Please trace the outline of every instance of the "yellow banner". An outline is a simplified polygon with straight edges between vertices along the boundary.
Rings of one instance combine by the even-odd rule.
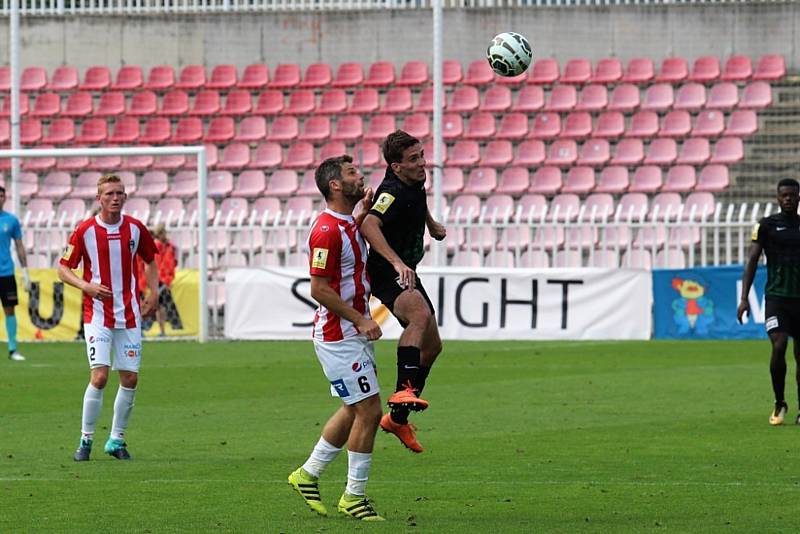
[[[29,269],[32,286],[30,294],[25,291],[20,270],[16,273],[19,302],[16,311],[19,341],[50,340],[73,340],[77,338],[82,326],[82,292],[60,281],[54,269]],[[197,336],[199,330],[198,307],[199,283],[199,272],[195,269],[177,270],[171,289],[172,299],[166,303],[166,319],[165,332],[167,336]],[[153,317],[142,321],[146,336],[153,337],[159,335],[159,328]],[[0,321],[0,337],[7,339],[4,321]]]

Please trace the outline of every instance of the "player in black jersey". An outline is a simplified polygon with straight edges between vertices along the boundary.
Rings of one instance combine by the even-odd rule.
[[[397,347],[397,370],[396,392],[387,400],[391,411],[383,416],[380,423],[382,430],[396,435],[405,446],[418,454],[424,450],[417,441],[414,429],[408,422],[409,411],[423,411],[428,405],[427,401],[419,398],[431,367],[442,348],[433,306],[415,270],[424,253],[423,237],[426,226],[432,238],[442,240],[446,235],[445,227],[434,220],[428,209],[425,188],[426,174],[424,152],[420,140],[399,129],[388,136],[381,147],[388,166],[385,177],[374,195],[375,200],[360,229],[362,234],[370,245],[367,267],[373,293],[395,316],[404,328]]]
[[[742,278],[742,294],[737,313],[740,324],[745,312],[750,313],[748,296],[762,250],[766,256],[767,280],[765,291],[766,327],[772,346],[770,369],[775,399],[775,407],[769,419],[770,424],[779,425],[783,423],[788,408],[784,395],[785,377],[787,368],[785,357],[789,335],[793,338],[794,357],[797,364],[796,379],[798,386],[798,398],[800,402],[800,217],[797,212],[800,201],[800,183],[793,179],[782,179],[777,185],[777,199],[781,212],[761,219],[752,230],[752,242]],[[795,423],[800,424],[799,414]]]

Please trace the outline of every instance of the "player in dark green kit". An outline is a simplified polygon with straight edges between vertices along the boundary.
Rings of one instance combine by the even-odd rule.
[[[406,447],[417,453],[424,452],[417,440],[413,426],[408,423],[409,412],[427,409],[428,402],[419,398],[431,367],[442,348],[433,306],[415,271],[417,265],[424,255],[423,237],[426,226],[433,239],[442,240],[446,235],[445,227],[434,220],[428,210],[425,186],[426,174],[424,152],[420,141],[399,129],[388,136],[381,147],[388,166],[385,177],[375,193],[375,200],[360,229],[362,234],[370,245],[367,267],[373,293],[395,316],[404,328],[397,347],[397,374],[396,391],[387,401],[392,411],[382,418],[380,424],[384,431],[395,434]]]
[[[770,369],[775,399],[775,407],[769,419],[770,424],[779,425],[783,423],[788,408],[784,395],[785,378],[787,367],[785,357],[789,335],[793,338],[794,357],[797,364],[796,379],[798,386],[798,398],[800,402],[800,281],[800,217],[797,212],[800,201],[800,183],[793,179],[783,179],[777,185],[777,198],[781,212],[761,219],[753,228],[752,241],[742,279],[742,295],[737,312],[738,320],[742,321],[745,312],[750,313],[748,295],[753,282],[758,261],[763,250],[766,257],[767,273],[765,312],[765,324],[772,346]],[[795,422],[800,425],[800,414]]]

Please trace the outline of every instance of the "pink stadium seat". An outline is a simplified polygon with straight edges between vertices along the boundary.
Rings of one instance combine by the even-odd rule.
[[[249,215],[248,202],[246,198],[232,196],[223,200],[220,206],[219,214],[222,221],[230,221],[237,224],[242,224]],[[238,266],[247,266],[246,261],[241,262],[242,255],[236,261]],[[243,247],[247,247],[247,243],[239,242],[238,246]],[[243,234],[241,232],[235,237],[239,237]],[[230,262],[228,266],[232,265]]]
[[[595,187],[595,178],[594,171],[591,167],[577,166],[570,168],[565,179],[561,192],[566,193],[572,193],[580,195],[586,195]]]
[[[674,139],[668,138],[657,138],[650,143],[644,162],[647,165],[660,165],[664,166],[671,165],[677,157],[677,145]]]
[[[201,89],[206,84],[206,73],[204,65],[187,65],[182,70],[179,78],[175,86],[176,89],[188,90],[195,91]]]
[[[617,210],[620,214],[623,221],[641,221],[645,220],[649,205],[648,201],[648,197],[645,193],[635,192],[629,192],[622,195],[618,203]]]
[[[560,116],[556,113],[550,112],[545,112],[543,113],[538,113],[534,118],[532,131],[531,129],[528,137],[540,139],[551,139],[557,137],[561,130]]]
[[[625,137],[632,137],[647,138],[654,137],[659,130],[658,115],[653,111],[639,111],[632,116],[630,127],[625,133]]]
[[[480,150],[477,141],[461,140],[456,142],[450,150],[447,160],[449,165],[460,167],[470,167],[476,164],[480,158]]]
[[[627,69],[622,77],[622,82],[637,84],[645,84],[649,83],[653,80],[655,68],[652,59],[645,57],[638,57],[636,58],[632,58],[628,63]]]
[[[560,138],[575,139],[582,139],[591,135],[592,131],[592,120],[591,115],[587,112],[579,111],[569,113],[564,123],[563,128],[559,135]]]
[[[543,194],[537,194],[536,193],[523,195],[519,201],[518,214],[517,221],[524,222],[538,221],[542,220],[542,216],[547,213],[548,205],[547,200]],[[560,187],[560,173],[558,186]],[[526,241],[523,245],[527,245]]]
[[[420,93],[419,99],[413,109],[416,112],[426,112],[431,113],[433,110],[433,87],[425,87]],[[446,108],[447,106],[446,100],[446,96],[443,96],[443,107]]]
[[[473,61],[468,65],[466,73],[462,83],[469,85],[482,86],[492,83],[495,79],[495,75],[488,63],[485,59],[478,59]]]
[[[233,118],[229,117],[214,117],[209,124],[208,129],[203,139],[206,143],[224,144],[232,140],[235,134],[235,126]]]
[[[337,120],[335,130],[330,140],[336,140],[343,141],[347,143],[352,143],[361,138],[363,134],[363,122],[361,117],[357,115],[345,115],[339,117]]]
[[[304,122],[302,133],[298,136],[298,140],[305,141],[309,141],[313,143],[320,143],[330,137],[331,131],[330,118],[327,116],[314,116],[307,118]]]
[[[499,220],[509,221],[513,217],[516,205],[514,200],[510,195],[504,194],[492,194],[485,201],[484,206],[486,215],[489,219],[494,221]],[[491,238],[487,248],[494,247],[498,243],[493,231]]]
[[[337,70],[335,78],[331,85],[335,88],[353,88],[361,85],[364,81],[364,74],[362,65],[359,63],[353,62],[341,63]]]
[[[523,139],[528,133],[528,118],[525,114],[519,113],[506,113],[502,115],[500,125],[496,134],[496,138],[501,139]]]
[[[373,88],[356,89],[352,100],[347,110],[348,113],[367,114],[377,111],[379,104],[379,98],[378,91]]]
[[[281,166],[283,159],[282,149],[279,143],[271,142],[262,142],[257,147],[248,167],[252,169],[256,169],[277,168]]]
[[[460,86],[453,92],[450,103],[447,110],[456,113],[469,113],[478,109],[480,103],[479,96],[479,92],[476,87],[468,86]]]
[[[367,76],[363,83],[364,87],[377,87],[384,88],[393,85],[395,81],[395,68],[393,63],[389,61],[378,61],[370,65]]]
[[[696,191],[718,192],[724,190],[730,185],[730,181],[728,168],[725,165],[713,164],[704,167],[701,171],[694,189]]]
[[[495,83],[500,85],[507,86],[518,86],[527,82],[529,74],[527,70],[516,76],[505,77],[501,76],[495,76]]]
[[[480,252],[472,250],[457,250],[452,257],[451,266],[456,267],[465,267],[478,268],[482,267],[482,256]]]
[[[217,165],[217,169],[230,170],[239,170],[247,167],[250,162],[250,153],[249,146],[243,143],[231,143],[224,148],[221,159]]]
[[[277,64],[273,77],[268,83],[268,87],[274,89],[292,89],[299,85],[301,80],[301,72],[298,64],[290,63]]]
[[[711,89],[706,106],[709,109],[729,110],[735,107],[738,103],[738,88],[733,82],[721,82],[714,85]]]
[[[568,61],[561,76],[560,81],[561,83],[570,84],[583,84],[589,81],[591,74],[591,63],[588,59],[582,58],[576,58]]]
[[[494,136],[496,132],[495,125],[495,118],[493,113],[476,113],[470,117],[466,131],[464,133],[464,138],[473,139],[486,140]]]
[[[46,144],[55,145],[71,143],[75,137],[75,126],[73,120],[68,118],[61,118],[51,121],[47,134],[42,139],[42,143]]]
[[[237,70],[235,65],[229,64],[221,64],[215,66],[212,70],[211,76],[209,80],[205,85],[207,89],[220,90],[228,90],[237,85]]]
[[[101,94],[98,106],[93,114],[98,117],[117,117],[125,114],[125,97],[124,93],[116,92],[106,92]],[[142,113],[136,113],[133,106],[129,115],[133,117],[146,115]],[[155,95],[152,93],[149,94],[153,95],[153,102],[155,102]],[[137,104],[135,98],[133,104]],[[147,94],[147,93],[139,93],[142,94]]]
[[[320,103],[316,110],[316,114],[338,114],[344,112],[347,107],[347,97],[345,91],[341,89],[330,89],[322,93]]]
[[[186,206],[186,214],[190,221],[196,221],[200,214],[198,211],[198,202],[196,198],[192,198]],[[199,212],[206,214],[207,221],[212,221],[216,213],[216,206],[214,200],[208,197],[205,208]]]
[[[8,145],[10,142],[10,124],[8,120],[0,120],[0,146],[4,145]],[[10,160],[5,160],[9,162],[9,170],[10,168]]]
[[[38,119],[32,118],[22,119],[20,126],[20,142],[24,145],[36,144],[40,142],[43,134],[41,121]]]
[[[298,190],[298,174],[293,170],[278,170],[271,175],[269,182],[263,194],[267,196],[286,197],[292,196]]]
[[[577,146],[574,140],[557,140],[551,144],[545,162],[546,165],[550,165],[562,167],[569,166],[575,163],[577,159]]]
[[[695,167],[688,165],[677,165],[669,168],[666,179],[661,191],[667,192],[687,193],[694,189],[696,185],[696,176]]]
[[[604,139],[593,138],[584,142],[581,148],[577,162],[578,165],[594,167],[598,167],[606,165],[610,158],[610,147],[608,141]]]
[[[403,66],[401,70],[400,76],[395,85],[402,87],[415,86],[422,86],[430,81],[428,68],[428,64],[423,61],[408,61]]]
[[[206,154],[206,160],[208,168],[213,168],[217,165],[219,156],[218,150],[216,145],[210,144],[205,144]],[[186,164],[183,168],[193,169],[197,169],[197,158],[194,156],[187,156],[186,160]]]
[[[682,164],[699,166],[707,162],[710,157],[710,147],[708,139],[694,137],[685,140],[682,144],[680,152],[677,159],[677,164]]]
[[[524,86],[518,91],[516,100],[512,106],[511,111],[521,113],[532,113],[542,110],[544,106],[544,92],[540,86]]]
[[[577,103],[577,92],[574,86],[568,85],[558,85],[553,88],[544,109],[548,111],[559,112],[565,112],[573,110]]]
[[[580,250],[572,249],[556,250],[553,257],[553,267],[560,268],[578,268],[583,266],[582,253]]]
[[[453,140],[461,138],[464,132],[463,120],[460,114],[452,113],[446,113],[443,118],[443,136],[445,140]]]
[[[540,165],[544,162],[546,155],[544,142],[537,139],[531,139],[520,142],[517,146],[517,154],[512,163],[514,165],[528,167],[536,167]]]
[[[97,191],[97,182],[100,178],[102,176],[100,172],[94,171],[86,171],[80,173],[76,178],[74,187],[71,196],[77,198],[86,200],[95,198]],[[126,192],[130,193],[126,187]]]
[[[171,128],[169,119],[161,117],[157,117],[148,119],[144,127],[144,131],[139,138],[139,142],[145,144],[161,144],[166,142],[171,136]]]
[[[703,56],[696,59],[693,65],[692,70],[687,80],[702,83],[707,83],[715,81],[720,78],[720,64],[719,59],[715,56]]]
[[[650,212],[648,216],[649,220],[660,220],[664,221],[677,219],[681,209],[682,205],[681,195],[674,191],[666,191],[667,184],[665,184],[665,189],[654,197],[650,207]],[[694,178],[694,169],[690,167],[691,175],[692,181]],[[669,183],[669,175],[667,180]]]
[[[433,142],[431,138],[423,143],[424,154],[426,154],[426,166],[430,168],[434,164],[433,157],[434,151]],[[443,142],[440,147],[441,160],[441,164],[447,163],[447,145]]]
[[[645,165],[637,168],[628,187],[628,191],[632,193],[646,193],[650,194],[654,193],[660,189],[662,185],[662,173],[659,167],[652,165]]]
[[[659,136],[664,137],[682,138],[690,134],[691,126],[691,116],[686,110],[674,110],[669,112],[668,112],[664,118],[661,128],[659,132]]]
[[[630,167],[635,166],[641,163],[644,157],[644,150],[642,141],[637,138],[625,138],[618,143],[613,157],[610,162],[611,165],[617,165]]]
[[[698,115],[691,135],[697,137],[717,137],[724,131],[724,113],[719,111],[711,110],[705,110]]]
[[[20,94],[19,105],[19,112],[21,117],[27,115],[30,110],[29,96],[25,94]],[[5,95],[3,102],[2,109],[0,109],[0,117],[10,117],[10,107],[11,103],[10,95]]]
[[[47,91],[68,92],[77,89],[79,81],[77,68],[73,66],[61,66],[56,68],[50,81],[46,86]],[[4,89],[0,86],[0,91],[6,91],[11,89]]]
[[[548,58],[544,58],[536,61],[533,66],[528,81],[529,84],[545,85],[551,85],[559,79],[560,75],[560,70],[558,62],[556,59]]]
[[[238,133],[234,136],[233,140],[239,142],[253,144],[262,140],[266,137],[267,131],[266,120],[260,116],[247,116],[239,122],[239,126]]]
[[[462,169],[454,167],[447,167],[443,169],[442,178],[442,192],[444,195],[451,196],[459,193],[463,190],[465,183],[463,171]],[[383,171],[378,171],[382,182],[384,176]]]
[[[263,171],[259,170],[247,170],[240,173],[237,178],[236,185],[231,194],[234,197],[255,198],[263,194],[266,188],[266,179]]]
[[[22,199],[30,199],[30,197],[37,194],[39,190],[39,179],[37,173],[27,172],[21,172],[19,178],[19,194]],[[96,193],[96,183],[95,185],[95,195]],[[30,201],[27,205],[30,206]]]
[[[687,266],[685,253],[682,249],[670,247],[669,249],[662,249],[657,252],[653,265],[654,268],[661,268],[682,269]]]
[[[55,216],[52,200],[43,198],[38,198],[29,201],[26,206],[23,220],[29,220],[38,224],[51,219]]]
[[[265,220],[264,216],[266,215],[266,221],[274,221],[279,212],[281,212],[281,205],[280,200],[274,197],[261,197],[256,199],[253,205],[253,210],[256,215],[256,219],[260,221]]]
[[[194,117],[183,117],[180,118],[176,127],[175,132],[171,140],[174,144],[191,144],[199,141],[203,136],[203,127],[201,119]]]
[[[410,89],[403,87],[392,87],[387,92],[383,103],[380,107],[380,112],[383,113],[395,114],[408,112],[412,106],[412,98]]]
[[[313,165],[314,161],[314,149],[313,144],[306,142],[295,142],[289,146],[283,164],[283,168],[294,169],[304,169]]]
[[[620,265],[619,253],[613,249],[600,248],[600,249],[595,248],[590,255],[588,266],[609,269],[617,269]]]
[[[689,75],[688,64],[685,58],[681,57],[670,57],[663,60],[661,65],[661,69],[655,79],[656,82],[663,83],[676,84],[686,79]]]
[[[511,142],[507,140],[493,140],[488,142],[480,159],[479,164],[486,167],[504,167],[511,163],[513,159],[513,148]]]
[[[675,100],[672,86],[666,83],[659,83],[649,86],[645,94],[645,98],[641,106],[641,110],[649,110],[659,112],[663,112],[673,107]]]
[[[320,89],[326,87],[331,84],[333,78],[331,66],[326,63],[315,63],[309,65],[306,69],[305,74],[302,81],[300,83],[298,87],[310,89]]]
[[[172,155],[166,155],[156,156],[152,165],[152,169],[156,169],[168,171],[175,171],[178,169],[183,168],[186,163],[186,156],[174,154]]]
[[[151,169],[154,163],[154,157],[150,155],[139,155],[137,156],[129,156],[125,159],[124,168],[129,169],[133,171],[145,171]]]
[[[126,65],[121,67],[117,73],[116,81],[111,85],[111,89],[117,91],[133,91],[142,88],[144,84],[144,77],[141,66],[136,65]]]
[[[47,84],[47,71],[41,67],[27,67],[22,72],[20,79],[20,90],[26,92],[37,92],[43,90]]]
[[[224,197],[229,196],[233,189],[233,177],[232,173],[224,170],[216,170],[209,173],[208,180],[208,195],[211,197]]]
[[[502,172],[496,193],[518,196],[526,192],[529,186],[530,178],[528,169],[524,167],[507,167]]]
[[[131,99],[130,108],[126,115],[139,117],[155,115],[157,111],[157,97],[155,93],[151,91],[136,92]],[[109,113],[117,110],[121,104],[124,111],[124,95],[121,93],[104,93],[101,97],[101,108],[105,97],[110,99],[107,105]]]
[[[136,196],[148,199],[161,198],[168,190],[168,181],[167,174],[162,171],[147,171],[142,177],[139,188]]]
[[[63,157],[59,158],[56,164],[56,169],[66,171],[71,173],[78,172],[88,167],[89,163],[89,158],[86,156],[74,156],[70,157]]]
[[[781,55],[764,55],[759,60],[755,72],[752,77],[753,80],[757,80],[776,81],[784,77],[786,73],[785,58]]]
[[[513,251],[503,250],[491,250],[486,256],[484,262],[485,266],[501,268],[515,268],[515,260]]]
[[[186,92],[182,90],[174,90],[164,95],[161,105],[160,115],[173,117],[172,116],[177,117],[188,113],[189,109],[189,98]]]
[[[756,81],[746,86],[739,104],[739,109],[763,109],[772,104],[772,97],[770,85],[764,81]]]
[[[265,89],[269,81],[269,71],[267,65],[259,63],[247,65],[244,70],[241,79],[237,82],[237,87],[244,90],[260,90]]]
[[[10,92],[11,82],[10,66],[0,66],[0,92]]]
[[[475,195],[482,197],[487,196],[493,192],[497,186],[497,173],[495,169],[486,167],[479,167],[472,170],[469,175],[463,191],[464,194]]]
[[[314,212],[314,209],[312,199],[308,197],[290,197],[286,203],[285,208],[285,221],[296,221],[302,224],[308,220]]]
[[[584,210],[580,220],[587,222],[594,222],[608,220],[614,213],[614,205],[613,196],[608,193],[592,193],[585,198],[584,203]]]
[[[559,193],[551,201],[548,215],[548,219],[555,222],[568,221],[572,221],[576,220],[580,210],[580,201],[578,195],[570,193]]]
[[[479,107],[479,111],[486,112],[503,113],[509,110],[512,104],[512,98],[511,91],[508,87],[500,85],[496,85],[488,88],[484,93],[483,101]]]
[[[220,101],[220,94],[215,90],[205,90],[198,92],[194,99],[192,106],[189,112],[192,115],[207,117],[218,114],[221,108]]]
[[[589,111],[599,111],[605,108],[608,104],[608,93],[606,87],[601,85],[588,85],[582,89],[579,100],[575,108],[576,110]]]
[[[613,111],[604,112],[599,116],[593,133],[593,137],[598,138],[615,139],[621,136],[625,130],[625,126],[624,117],[621,112]]]
[[[758,129],[757,117],[755,112],[751,110],[744,110],[740,109],[732,112],[728,120],[728,124],[724,131],[723,135],[730,136],[746,137],[755,133]]]
[[[261,93],[258,98],[253,113],[260,115],[278,115],[284,110],[284,99],[282,91],[272,90],[268,90]]]
[[[752,77],[753,71],[751,58],[749,56],[739,55],[733,55],[726,61],[724,69],[721,75],[720,79],[724,81],[747,81]]]
[[[480,214],[481,210],[481,205],[480,198],[476,195],[471,195],[463,194],[456,197],[450,209],[446,220],[451,223],[456,222],[472,222],[476,221]]]
[[[450,60],[446,59],[443,63],[443,85],[450,86],[460,83],[463,79],[463,72],[461,62],[457,60]]]
[[[321,163],[327,159],[340,156],[348,153],[345,143],[340,141],[331,141],[324,144],[320,149],[318,163]]]
[[[701,220],[712,217],[716,208],[716,204],[713,195],[709,192],[692,192],[686,198],[684,203],[683,220]]]
[[[354,159],[354,164],[361,168],[367,168],[379,165],[381,161],[381,153],[379,143],[368,141],[363,141],[365,142],[355,144],[352,151],[352,155]]]
[[[546,195],[550,196],[559,192],[562,186],[562,177],[560,168],[550,166],[544,166],[537,169],[532,176],[530,184],[527,190],[528,193]]]
[[[404,117],[402,129],[414,137],[420,140],[426,140],[431,134],[431,130],[430,121],[427,114],[421,113],[413,113]]]
[[[282,115],[275,119],[271,126],[271,130],[267,136],[267,140],[285,143],[293,141],[299,134],[299,126],[298,119],[293,116],[288,116]]]
[[[626,191],[629,185],[629,179],[627,167],[619,166],[609,166],[602,169],[595,188],[596,193],[620,194]]]
[[[138,140],[140,133],[140,127],[139,120],[134,117],[120,117],[116,119],[111,135],[107,138],[110,143],[125,145],[138,142]]]
[[[396,130],[396,126],[395,117],[392,115],[375,115],[370,120],[368,128],[363,137],[366,140],[377,141],[381,141],[392,132]]]
[[[167,224],[178,220],[185,212],[183,201],[181,198],[162,198],[157,202],[154,210],[156,219]],[[169,192],[170,197],[174,196],[185,198],[192,196],[185,193],[185,189],[181,188],[184,184],[189,187],[194,187],[196,195],[197,181],[196,175],[194,178],[194,185],[192,186],[189,180],[183,180],[176,182]]]
[[[172,89],[175,85],[175,72],[172,66],[168,65],[159,65],[151,68],[147,81],[143,89],[162,92]]]
[[[79,85],[79,89],[85,91],[93,91],[98,92],[108,89],[111,85],[111,74],[109,68],[105,66],[93,66],[88,68],[84,76],[84,82]]]
[[[636,109],[640,104],[640,96],[638,87],[631,84],[621,84],[614,89],[607,107],[608,110],[629,113]]]
[[[688,83],[683,85],[682,85],[678,91],[674,106],[675,109],[683,110],[696,111],[705,106],[706,100],[705,87],[699,83]]]
[[[618,58],[603,58],[598,61],[593,75],[591,77],[591,82],[598,84],[611,84],[620,80],[622,76],[622,64]]]
[[[52,169],[56,164],[56,157],[45,157],[39,158],[22,159],[22,170],[41,173]],[[43,145],[39,148],[53,148],[53,145]]]
[[[84,120],[81,126],[79,135],[75,139],[75,144],[82,145],[96,145],[105,142],[108,134],[107,129],[107,124],[104,119],[94,118],[92,119]]]
[[[41,93],[36,97],[33,108],[30,112],[28,116],[43,118],[49,118],[59,114],[60,110],[60,96],[55,93]]]
[[[76,92],[69,95],[65,108],[61,113],[62,117],[81,118],[86,117],[92,113],[93,109],[93,103],[92,94],[85,92]]]
[[[305,115],[313,112],[316,106],[314,90],[296,90],[290,94],[289,101],[284,111],[286,113],[301,115]]]
[[[239,116],[249,114],[252,108],[252,101],[250,93],[244,90],[233,90],[227,94],[224,106],[220,112],[221,115],[234,116]]]

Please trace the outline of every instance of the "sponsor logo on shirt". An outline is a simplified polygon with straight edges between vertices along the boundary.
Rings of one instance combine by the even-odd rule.
[[[753,228],[751,236],[751,240],[755,241],[758,237],[758,233],[760,225],[757,223],[756,223]]]
[[[372,208],[374,210],[380,213],[384,214],[395,200],[394,196],[384,191],[378,198]]]
[[[370,367],[372,363],[368,360],[364,360],[366,361],[358,362],[354,362],[351,367],[353,372],[359,372]]]
[[[72,253],[73,253],[74,247],[72,244],[68,244],[65,248],[62,257],[62,259],[67,260],[71,257]]]
[[[328,249],[322,248],[314,248],[312,258],[312,268],[324,269],[326,268],[328,252]]]
[[[131,239],[128,244],[129,246],[130,251],[133,252],[135,245],[135,240]]]
[[[350,394],[344,383],[343,379],[337,379],[339,380],[331,381],[331,383],[334,388],[339,396],[343,398],[350,396]]]

